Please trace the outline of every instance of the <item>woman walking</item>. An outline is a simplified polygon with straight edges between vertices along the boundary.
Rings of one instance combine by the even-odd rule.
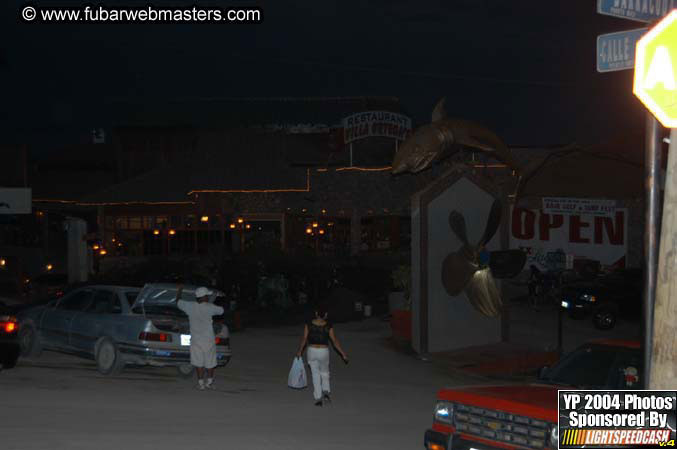
[[[330,392],[329,353],[329,345],[331,341],[346,363],[348,362],[348,357],[341,347],[331,324],[328,320],[328,315],[326,307],[321,306],[316,308],[314,318],[305,325],[304,332],[300,347],[297,353],[297,357],[301,357],[304,348],[308,345],[307,356],[307,360],[311,370],[314,390],[313,392],[316,406],[322,406],[324,402],[331,403]]]

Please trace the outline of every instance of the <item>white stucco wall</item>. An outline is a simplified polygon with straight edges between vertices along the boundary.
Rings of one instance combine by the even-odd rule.
[[[453,298],[447,294],[442,283],[442,263],[449,253],[457,251],[462,245],[450,228],[448,219],[451,211],[457,210],[465,217],[468,239],[471,244],[477,243],[484,232],[493,197],[466,178],[462,178],[430,203],[428,208],[429,214],[428,226],[429,240],[428,262],[429,272],[428,278],[429,306],[428,312],[429,328],[429,352],[436,352],[471,346],[500,342],[501,334],[501,325],[500,318],[490,318],[483,315],[472,307],[464,293]],[[487,249],[494,250],[500,249],[500,230],[487,245]]]

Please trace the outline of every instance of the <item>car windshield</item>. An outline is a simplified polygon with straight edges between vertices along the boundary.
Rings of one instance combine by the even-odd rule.
[[[615,366],[618,352],[617,348],[606,346],[591,346],[589,345],[579,349],[564,357],[562,360],[549,370],[542,380],[549,383],[584,388],[606,388],[610,383],[610,377]]]

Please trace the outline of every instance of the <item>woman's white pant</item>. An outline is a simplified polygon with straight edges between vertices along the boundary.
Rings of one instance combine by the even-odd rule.
[[[311,369],[314,390],[313,392],[315,400],[321,400],[323,392],[330,393],[329,353],[329,348],[308,347],[307,352],[307,357],[308,363]]]

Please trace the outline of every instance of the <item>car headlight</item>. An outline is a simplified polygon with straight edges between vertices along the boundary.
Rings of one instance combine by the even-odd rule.
[[[595,302],[596,301],[596,297],[593,295],[587,294],[583,294],[580,298],[585,301],[591,302]]]
[[[453,404],[445,401],[441,401],[436,403],[434,411],[434,420],[442,423],[451,424],[453,417]]]
[[[556,424],[552,426],[550,434],[550,447],[553,448],[557,448],[558,446],[559,433],[558,432],[558,424],[557,426]]]

